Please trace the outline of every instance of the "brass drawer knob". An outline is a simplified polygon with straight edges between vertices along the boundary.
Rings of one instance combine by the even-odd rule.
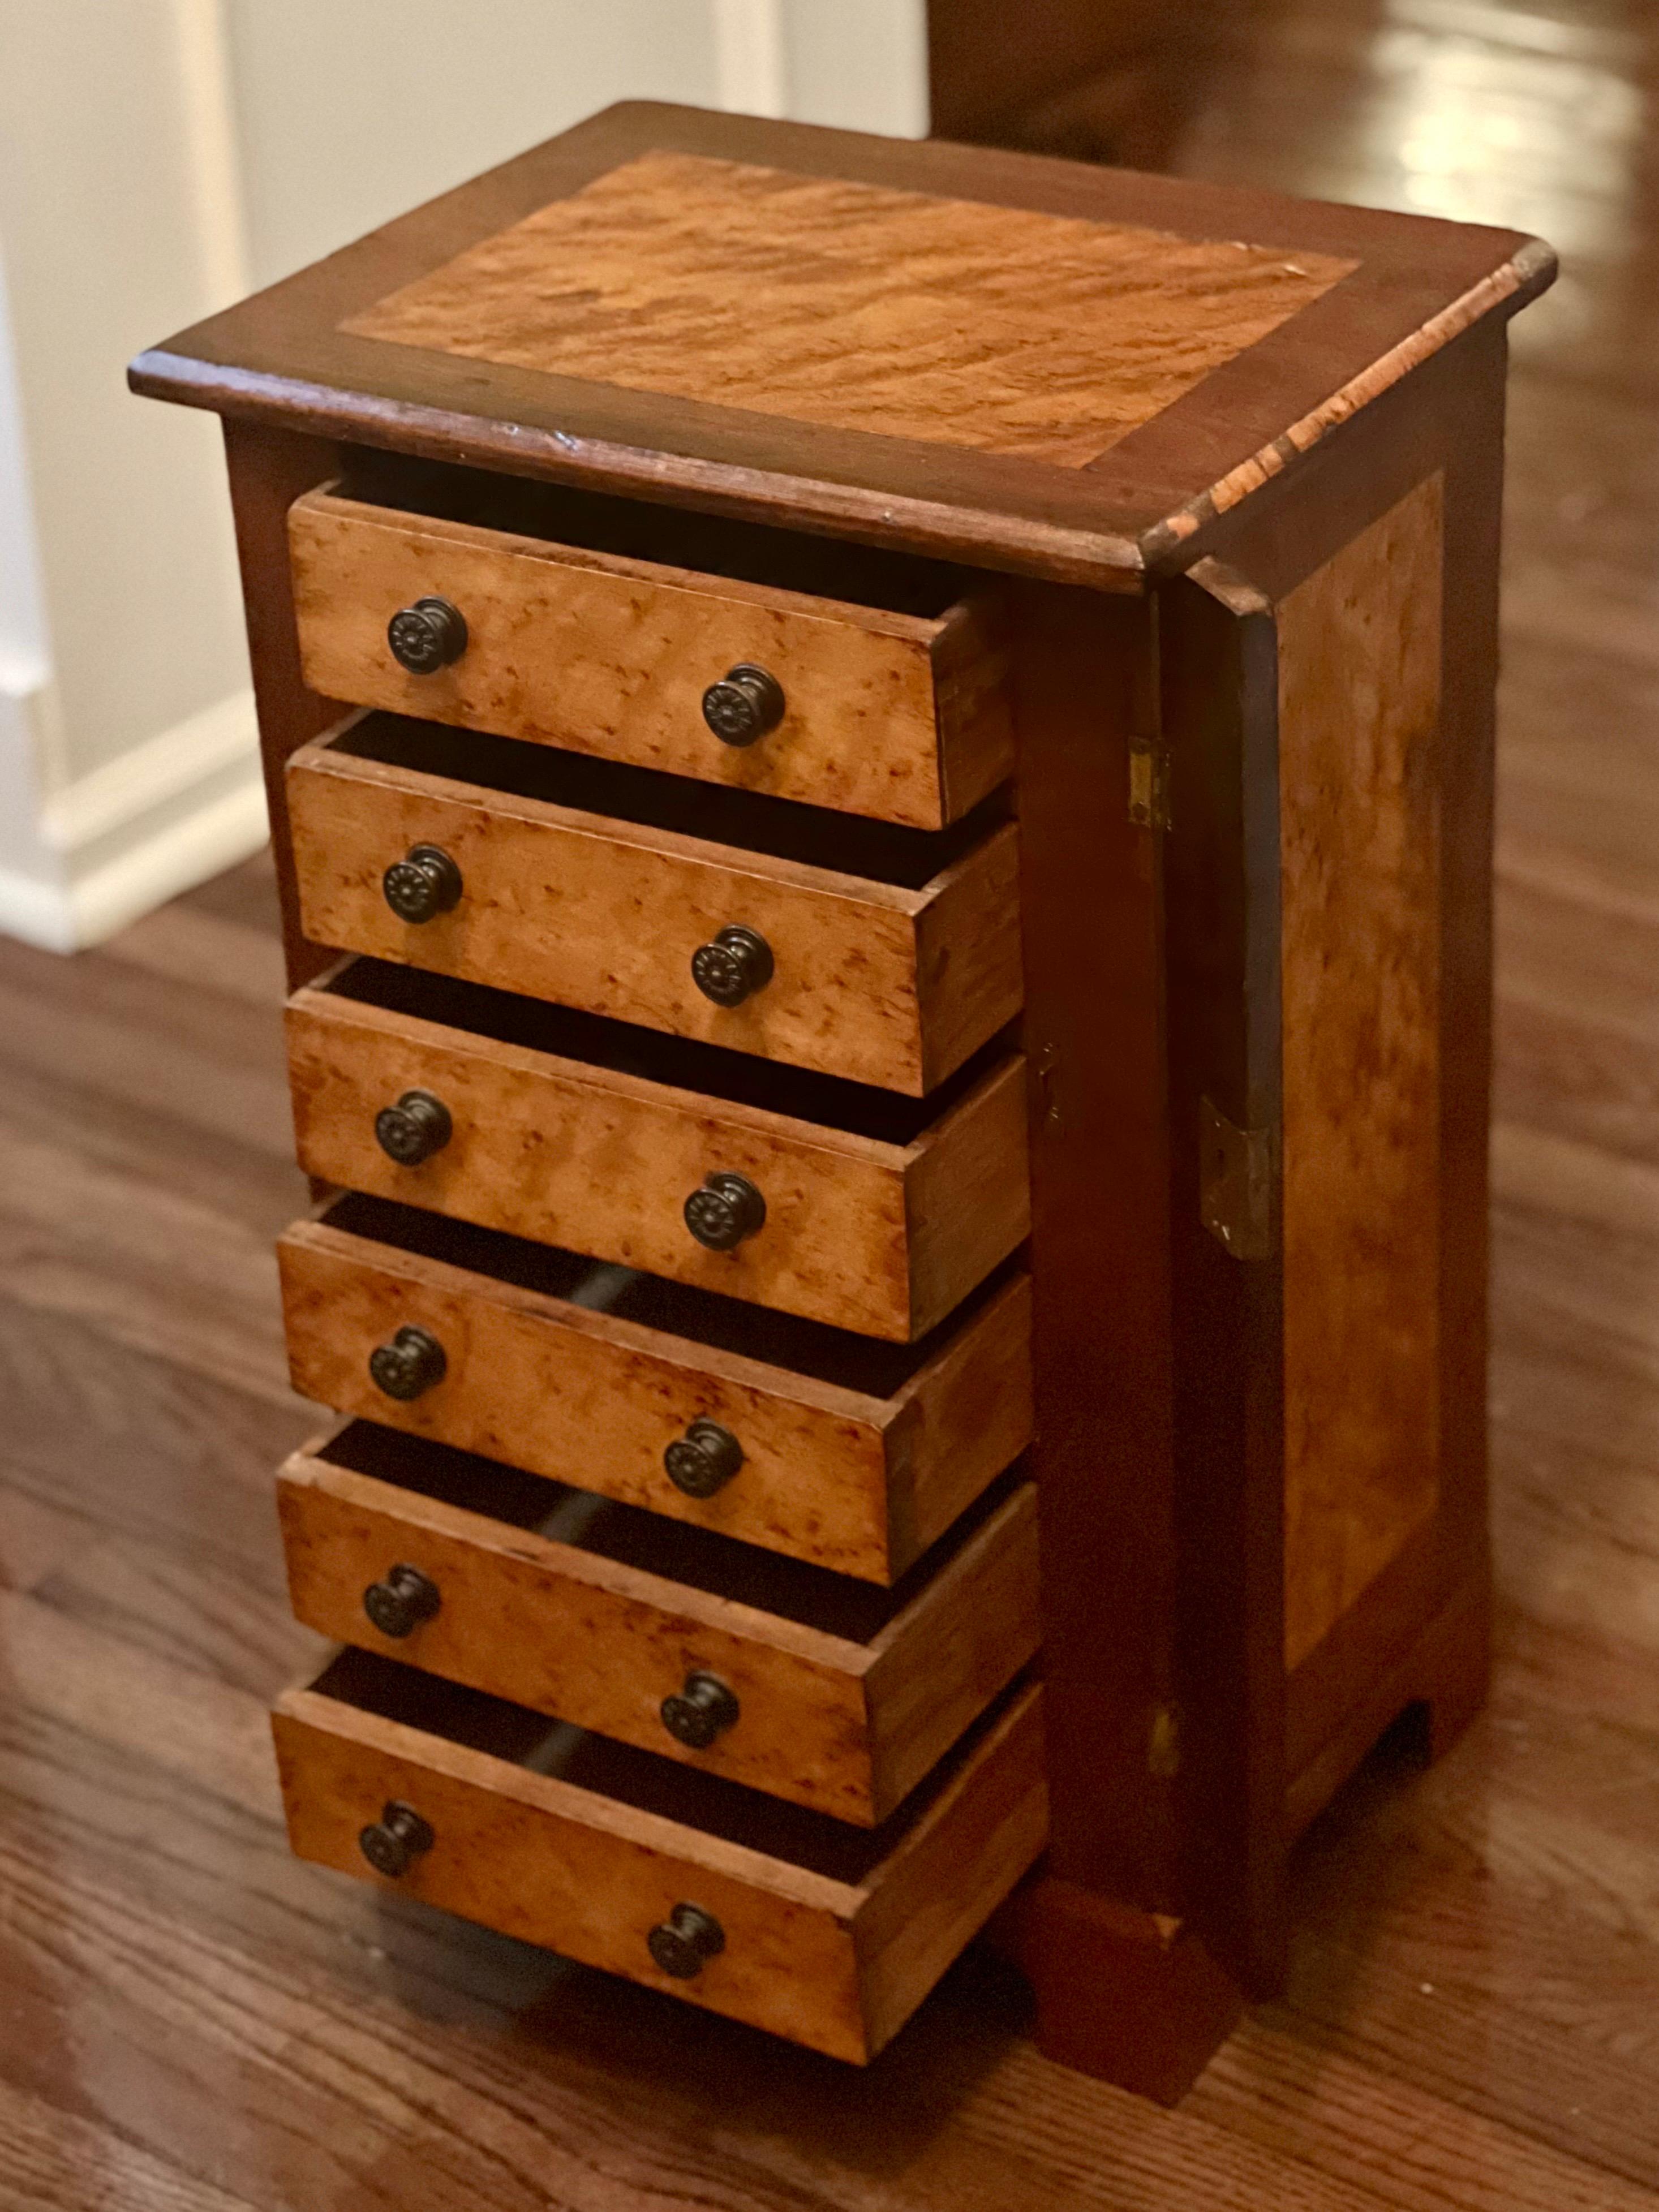
[[[373,1869],[389,1879],[398,1879],[407,1872],[416,1858],[432,1850],[435,1838],[431,1826],[413,1808],[398,1800],[386,1803],[380,1820],[360,1831],[359,1847]]]
[[[455,861],[438,846],[422,844],[414,846],[404,860],[393,862],[385,871],[381,883],[386,903],[398,918],[410,924],[424,924],[454,908],[461,897],[464,886],[460,872]]]
[[[715,1675],[696,1670],[687,1674],[682,1692],[664,1698],[659,1712],[665,1729],[683,1747],[697,1751],[709,1750],[720,1735],[735,1726],[740,1716],[740,1703],[733,1692]]]
[[[741,1443],[729,1430],[712,1420],[701,1418],[690,1423],[683,1435],[670,1443],[664,1452],[664,1462],[670,1481],[685,1495],[700,1498],[711,1498],[737,1474],[744,1457]]]
[[[744,925],[729,925],[720,929],[713,940],[700,946],[692,956],[691,970],[694,981],[704,996],[720,1007],[735,1008],[763,989],[770,981],[775,970],[773,955],[765,938]]]
[[[404,1092],[395,1105],[382,1109],[375,1118],[375,1137],[383,1152],[398,1164],[407,1166],[417,1165],[447,1146],[453,1135],[453,1119],[441,1101],[427,1091],[413,1090]]]
[[[726,1947],[725,1931],[715,1917],[693,1904],[681,1903],[674,1906],[667,1920],[651,1930],[647,1942],[653,1960],[662,1972],[678,1979],[694,1979],[707,1960],[719,1955]]]
[[[787,705],[782,686],[764,669],[751,664],[738,664],[704,692],[701,708],[708,728],[723,742],[736,748],[750,746],[780,724]]]
[[[398,1329],[392,1340],[372,1351],[368,1363],[371,1379],[385,1395],[401,1401],[412,1401],[442,1380],[447,1371],[447,1356],[440,1341],[417,1325],[405,1325]]]
[[[425,597],[394,614],[388,625],[387,640],[393,657],[406,672],[417,676],[430,675],[458,660],[466,651],[469,640],[467,624],[459,609],[441,597]]]
[[[762,1194],[746,1177],[736,1173],[720,1172],[710,1175],[685,1200],[683,1217],[694,1239],[710,1250],[729,1252],[764,1226],[767,1208]]]
[[[384,1636],[402,1640],[440,1611],[442,1600],[437,1585],[414,1566],[401,1563],[392,1566],[384,1579],[369,1585],[363,1595],[363,1609],[373,1626]]]

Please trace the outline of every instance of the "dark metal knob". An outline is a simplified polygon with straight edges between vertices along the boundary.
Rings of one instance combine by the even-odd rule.
[[[469,642],[467,623],[458,608],[443,598],[426,597],[394,614],[388,625],[387,639],[393,657],[404,670],[417,676],[430,675],[460,659]]]
[[[709,686],[703,694],[702,709],[708,727],[724,743],[737,747],[748,747],[776,726],[782,719],[786,707],[785,693],[776,679],[763,668],[751,664],[738,664],[721,680]]]
[[[393,1566],[383,1580],[372,1583],[363,1593],[363,1607],[371,1623],[385,1636],[402,1639],[441,1610],[441,1594],[436,1584],[415,1567],[401,1563]]]
[[[647,1941],[653,1960],[663,1972],[678,1979],[694,1979],[707,1960],[719,1955],[726,1947],[725,1933],[717,1918],[694,1904],[676,1904],[667,1920],[652,1929]]]
[[[389,865],[382,878],[384,896],[391,909],[404,921],[413,924],[426,923],[454,908],[462,896],[463,881],[458,865],[441,847],[422,843],[412,848],[405,859]]]
[[[768,985],[775,972],[774,958],[768,942],[757,933],[742,925],[729,925],[720,929],[712,941],[699,947],[692,956],[691,970],[694,981],[703,995],[720,1006],[735,1008]]]
[[[714,1674],[695,1670],[686,1676],[682,1692],[665,1698],[659,1710],[664,1726],[676,1741],[690,1749],[702,1752],[711,1747],[720,1735],[735,1725],[740,1716],[739,1702],[734,1692]]]
[[[392,1880],[406,1874],[415,1859],[433,1849],[435,1839],[432,1827],[413,1808],[398,1800],[386,1803],[380,1821],[360,1831],[359,1847],[374,1870]]]
[[[447,1371],[447,1356],[441,1343],[427,1331],[412,1324],[400,1328],[392,1340],[374,1349],[368,1363],[371,1378],[380,1392],[400,1401],[413,1401],[442,1380]]]
[[[450,1114],[441,1100],[427,1091],[413,1090],[405,1091],[395,1104],[381,1109],[375,1120],[375,1137],[384,1152],[397,1164],[407,1166],[417,1165],[442,1149],[453,1137],[453,1124]]]
[[[712,1497],[738,1474],[745,1457],[738,1440],[723,1425],[705,1418],[692,1421],[683,1436],[671,1443],[665,1450],[664,1463],[670,1480],[684,1494],[700,1498]]]
[[[746,1177],[736,1173],[720,1172],[707,1176],[702,1184],[686,1199],[683,1212],[686,1225],[696,1241],[710,1250],[730,1251],[764,1226],[767,1208],[762,1194]]]

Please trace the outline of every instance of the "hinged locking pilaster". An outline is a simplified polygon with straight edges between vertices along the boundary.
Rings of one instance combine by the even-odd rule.
[[[1238,1260],[1256,1260],[1270,1257],[1273,1249],[1273,1131],[1239,1129],[1206,1097],[1200,1106],[1200,1212],[1204,1226]]]

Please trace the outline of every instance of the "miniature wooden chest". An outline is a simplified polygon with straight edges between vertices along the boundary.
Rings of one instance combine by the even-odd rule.
[[[635,105],[614,109],[141,358],[135,387],[224,415],[290,963],[289,1047],[300,1159],[320,1195],[281,1248],[295,1382],[344,1419],[279,1477],[295,1608],[344,1649],[275,1719],[295,1850],[846,2059],[872,2057],[987,1924],[1031,1976],[1044,2048],[1073,2064],[1169,2098],[1281,1969],[1285,1854],[1384,1727],[1420,1704],[1438,1749],[1479,1704],[1485,1671],[1484,1340],[1492,738],[1505,324],[1552,276],[1548,251],[1516,235],[962,149]]]

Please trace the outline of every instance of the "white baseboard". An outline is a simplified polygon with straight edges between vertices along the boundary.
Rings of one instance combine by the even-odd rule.
[[[55,951],[69,952],[97,944],[161,904],[257,852],[268,833],[252,694],[244,692],[218,703],[78,780],[48,800],[41,810],[37,866],[0,866],[0,931]]]

